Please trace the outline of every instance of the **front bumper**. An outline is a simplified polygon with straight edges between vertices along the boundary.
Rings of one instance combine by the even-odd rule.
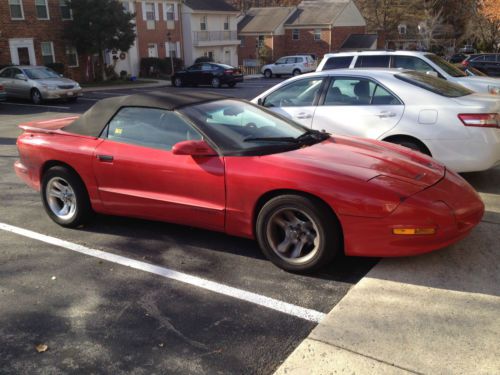
[[[41,90],[42,97],[46,100],[59,99],[75,98],[76,97],[82,96],[82,90],[83,89],[80,88],[76,89],[68,89],[46,90]]]
[[[454,243],[465,237],[480,221],[484,213],[484,204],[475,190],[462,178],[455,173],[447,170],[445,176],[436,184],[416,194],[402,202],[394,212],[384,218],[369,218],[349,216],[339,216],[344,232],[344,247],[346,255],[357,256],[389,257],[417,255],[439,249]],[[397,235],[392,233],[393,229],[407,227],[436,228],[436,233],[431,235]]]

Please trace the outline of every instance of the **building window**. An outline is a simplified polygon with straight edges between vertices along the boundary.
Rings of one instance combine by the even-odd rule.
[[[207,30],[207,16],[202,16],[200,20],[200,30],[204,31]]]
[[[229,26],[230,22],[229,20],[229,16],[228,15],[225,19],[224,25],[223,26],[224,30],[229,30]]]
[[[175,16],[174,11],[175,11],[174,6],[174,4],[166,4],[165,9],[165,19],[168,21],[173,21],[175,20]]]
[[[245,41],[246,37],[244,36],[238,36],[238,40],[240,41],[240,47],[244,47],[245,45]]]
[[[72,12],[69,4],[69,0],[60,0],[59,3],[60,7],[61,17],[63,20],[71,20],[72,18]]]
[[[261,36],[258,36],[257,43],[257,48],[259,48],[259,49],[263,47],[264,46],[265,38],[263,35],[259,35]]]
[[[51,42],[42,42],[41,44],[42,60],[44,65],[50,64],[55,62],[54,56],[53,43]]]
[[[130,5],[128,1],[126,1],[122,3],[122,6],[125,13],[131,13]]]
[[[169,57],[174,58],[178,57],[177,54],[177,48],[176,43],[172,42],[167,42],[166,45],[166,55],[167,59]]]
[[[292,32],[292,40],[299,40],[300,36],[300,32],[299,29],[293,29]]]
[[[317,41],[321,40],[321,29],[315,29],[314,32],[314,40]]]
[[[71,46],[67,46],[65,51],[66,55],[66,60],[68,67],[78,67],[79,65],[77,51],[75,47]]]
[[[155,10],[154,3],[146,3],[145,7],[146,9],[146,20],[149,21],[155,21]]]
[[[15,20],[18,19],[24,19],[24,15],[23,11],[22,0],[9,0],[9,5],[11,17],[11,19]]]
[[[47,0],[36,0],[35,3],[36,10],[36,14],[38,19],[49,19],[48,8],[47,4]]]

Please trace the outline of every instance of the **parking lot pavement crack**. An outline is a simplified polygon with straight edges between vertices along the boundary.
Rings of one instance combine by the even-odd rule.
[[[419,375],[425,375],[427,374],[421,372],[400,366],[394,363],[392,363],[376,358],[372,356],[361,353],[339,345],[335,345],[326,341],[315,338],[309,337],[308,339],[332,346],[341,350],[343,350],[369,359],[398,369],[412,374]]]
[[[187,337],[181,332],[171,323],[170,319],[165,316],[159,309],[155,301],[154,295],[149,294],[145,296],[138,302],[141,307],[146,310],[150,317],[152,317],[158,321],[159,325],[158,329],[164,328],[173,333],[181,339],[192,346],[198,349],[205,350],[209,350],[209,348],[204,344],[191,339]]]

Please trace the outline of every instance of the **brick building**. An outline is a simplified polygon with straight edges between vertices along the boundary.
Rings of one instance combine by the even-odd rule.
[[[66,23],[71,22],[72,16],[71,11],[64,1],[58,0],[0,0],[0,66],[12,64],[45,65],[45,64],[59,62],[64,64],[66,76],[81,81],[84,77],[84,62],[82,57],[78,55],[76,49],[63,39],[63,31]]]
[[[243,40],[243,45],[240,49],[239,55],[241,64],[251,56],[256,54],[256,45],[263,43],[271,48],[273,60],[285,55],[309,53],[314,54],[320,58],[326,53],[339,50],[346,39],[352,34],[364,34],[366,29],[366,22],[355,4],[352,0],[303,0],[276,30],[271,39],[268,32],[259,33],[256,27],[253,44],[248,37],[248,25],[263,23],[264,12],[255,12],[255,8],[251,8],[239,21],[239,35]],[[256,14],[252,18],[252,12]]]

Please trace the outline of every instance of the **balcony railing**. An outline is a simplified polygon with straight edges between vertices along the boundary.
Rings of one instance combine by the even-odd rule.
[[[230,41],[237,40],[237,31],[223,30],[225,31],[197,31],[193,32],[193,40],[196,44],[196,42],[211,42],[226,41]]]

